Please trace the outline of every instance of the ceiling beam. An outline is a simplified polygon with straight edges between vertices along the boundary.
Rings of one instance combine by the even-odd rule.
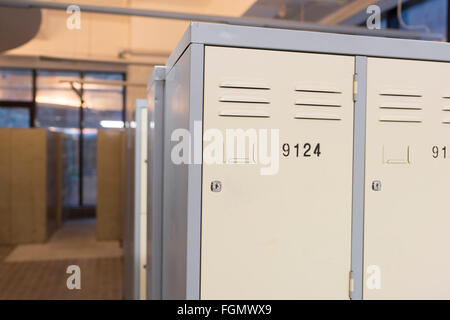
[[[356,14],[362,11],[365,11],[367,7],[378,2],[377,0],[360,0],[356,1],[353,1],[346,5],[335,11],[329,15],[319,20],[318,23],[328,25],[338,25],[343,21]]]
[[[129,8],[105,6],[99,6],[79,4],[81,12],[85,12],[146,17],[192,21],[221,23],[235,25],[262,27],[270,27],[274,28],[322,32],[346,34],[374,36],[383,37],[437,40],[441,40],[442,36],[434,34],[411,31],[391,30],[387,29],[381,30],[369,30],[365,28],[350,26],[335,25],[331,26],[313,24],[309,23],[299,23],[298,21],[275,19],[241,18],[222,16],[194,14],[185,13],[137,9]],[[73,4],[69,3],[42,1],[18,0],[0,0],[0,7],[31,8],[36,8],[58,10],[66,11],[67,7]],[[358,0],[358,2],[368,0]]]

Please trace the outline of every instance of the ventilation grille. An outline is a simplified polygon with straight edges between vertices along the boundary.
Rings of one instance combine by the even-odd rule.
[[[450,94],[446,94],[441,98],[443,99],[445,104],[442,110],[444,113],[444,117],[442,121],[443,124],[450,124]]]
[[[219,112],[219,116],[224,117],[242,117],[265,118],[270,118],[270,111],[269,106],[271,102],[268,97],[268,91],[272,88],[263,82],[259,81],[234,81],[228,80],[223,82],[219,85],[222,95],[218,98],[221,105]]]
[[[386,90],[379,93],[381,100],[379,122],[388,123],[420,123],[423,121],[422,116],[422,112],[423,108],[421,102],[422,102],[423,94],[417,91],[411,90],[396,89],[394,90]]]
[[[339,89],[332,86],[326,86],[314,84],[303,84],[295,86],[296,99],[294,105],[294,119],[307,120],[338,121],[343,120],[339,109],[342,108],[342,90]]]

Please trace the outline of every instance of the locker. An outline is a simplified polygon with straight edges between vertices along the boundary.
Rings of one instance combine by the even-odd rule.
[[[448,97],[450,78],[450,64],[443,62],[419,61],[391,59],[369,58],[367,73],[367,133],[366,186],[370,186],[375,179],[381,182],[381,190],[375,191],[371,188],[366,188],[365,219],[364,235],[365,239],[364,257],[365,263],[365,283],[364,298],[373,299],[399,299],[450,298],[450,257],[447,253],[450,247],[448,196],[450,192],[450,162],[446,153],[449,143],[450,126],[448,120],[450,114],[446,110],[450,105]],[[379,268],[379,289],[370,282],[371,272],[367,272],[367,268],[374,265]]]
[[[363,299],[449,298],[450,276],[445,274],[450,262],[445,252],[450,248],[450,239],[444,230],[449,221],[444,197],[449,191],[448,131],[450,120],[449,62],[450,46],[444,43],[214,24],[192,23],[164,67],[155,71],[149,87],[155,86],[155,76],[162,81],[163,89],[150,91],[149,99],[155,102],[149,109],[149,116],[156,115],[149,137],[149,170],[152,174],[149,202],[149,232],[152,281],[157,284],[157,299]]]
[[[203,164],[202,195],[201,298],[342,298],[348,297],[348,273],[350,268],[353,107],[352,95],[354,64],[354,57],[248,49],[211,47],[205,47],[205,88],[203,124],[205,133],[210,129],[219,129],[225,137],[226,129],[262,130],[280,128],[279,136],[280,146],[288,144],[292,150],[289,155],[280,159],[278,172],[271,175],[261,175],[261,163],[234,163],[226,153],[222,164]],[[209,184],[217,179],[222,185],[222,192],[211,192]],[[317,155],[303,147],[309,143],[312,149],[319,147]],[[238,103],[243,96],[252,102]],[[266,111],[264,118],[254,111]],[[300,147],[298,155],[295,147],[298,143]],[[260,141],[256,148],[264,148]],[[277,158],[280,151],[278,147],[275,151]],[[209,144],[204,143],[204,153]],[[260,103],[263,97],[267,103]],[[288,74],[281,70],[291,70]]]

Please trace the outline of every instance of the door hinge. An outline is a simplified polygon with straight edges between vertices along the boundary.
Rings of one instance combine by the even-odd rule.
[[[357,76],[356,72],[353,76],[353,101],[355,102],[357,101],[358,91],[358,85]]]
[[[349,298],[352,299],[353,297],[354,286],[353,271],[350,271],[349,274]]]

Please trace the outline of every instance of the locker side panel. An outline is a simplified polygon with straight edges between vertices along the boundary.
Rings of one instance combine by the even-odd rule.
[[[353,137],[353,93],[354,57],[277,51],[214,47],[206,46],[205,55],[204,134],[209,137],[209,142],[204,142],[204,157],[214,157],[214,141],[222,134],[223,140],[223,154],[216,158],[222,163],[203,163],[201,290],[201,299],[348,299],[351,250],[352,163]],[[227,133],[229,129],[246,131],[245,153],[239,155],[227,153]],[[211,186],[212,181],[221,181],[221,190],[213,193]],[[272,129],[279,131],[279,138],[271,135]],[[264,153],[271,161],[263,161]],[[249,142],[256,138],[256,146]]]
[[[371,299],[450,299],[450,256],[448,252],[450,245],[448,197],[450,193],[450,159],[448,154],[450,129],[450,63],[373,58],[368,58],[366,169],[365,220],[364,237],[364,280],[363,298]]]
[[[189,130],[190,67],[191,53],[190,46],[166,76],[164,119],[165,117],[164,138],[163,215],[163,225],[162,234],[163,238],[162,257],[162,299],[186,299],[186,291],[187,225],[188,195],[188,182],[189,164],[175,164],[171,158],[171,151],[175,143],[171,141],[172,133],[176,130]]]
[[[164,88],[165,82],[162,78],[154,80],[149,89],[147,102],[148,106],[148,166],[147,211],[148,215],[147,226],[147,266],[147,295],[148,299],[161,299],[162,254],[162,227],[163,193],[164,147],[163,149],[164,137]],[[165,68],[157,66],[156,68],[160,69],[165,75]]]

